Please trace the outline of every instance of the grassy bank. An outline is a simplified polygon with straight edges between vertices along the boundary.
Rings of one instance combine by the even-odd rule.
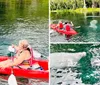
[[[81,8],[80,8],[73,10],[74,9],[70,9],[68,10],[69,9],[59,10],[51,10],[51,12],[71,12],[82,13],[86,12],[90,13],[95,12],[100,12],[100,8],[85,8],[87,9]]]

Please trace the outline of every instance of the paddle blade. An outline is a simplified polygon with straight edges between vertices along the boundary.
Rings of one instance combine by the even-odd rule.
[[[15,76],[12,74],[11,74],[8,79],[8,84],[11,85],[17,85],[17,82]]]
[[[15,51],[15,49],[11,46],[9,46],[8,48],[8,52],[9,51],[14,53]]]

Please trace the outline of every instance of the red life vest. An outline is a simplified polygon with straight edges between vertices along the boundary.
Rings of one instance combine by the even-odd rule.
[[[32,62],[34,58],[33,50],[30,46],[30,48],[28,48],[28,50],[30,53],[31,54],[29,59],[25,60],[20,64],[17,66],[23,65],[27,65],[32,66],[33,62]],[[35,63],[35,62],[34,61],[34,63]]]
[[[68,23],[65,28],[66,31],[70,31],[71,29],[70,25]]]
[[[20,68],[23,68],[22,66],[24,65],[28,65],[29,67],[27,69],[29,68],[30,69],[31,68],[31,69],[43,70],[43,68],[36,61],[34,61],[35,56],[34,58],[33,49],[30,47],[27,49],[29,51],[31,55],[30,55],[31,57],[29,59],[25,60],[20,64],[16,66]],[[34,67],[34,68],[33,68]],[[25,69],[26,69],[26,68]]]
[[[28,65],[32,68],[31,69],[39,70],[43,70],[43,68],[37,63],[39,62],[34,61],[34,57],[35,58],[33,53],[33,49],[32,48],[28,48],[30,49],[31,57],[28,59],[23,61],[22,64],[24,65]],[[20,67],[20,66],[19,65],[19,67]]]
[[[62,29],[63,27],[63,23],[61,21],[59,24],[59,28]]]

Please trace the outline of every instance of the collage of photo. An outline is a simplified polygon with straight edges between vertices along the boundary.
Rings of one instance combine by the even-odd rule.
[[[0,85],[100,85],[100,0],[0,0]]]

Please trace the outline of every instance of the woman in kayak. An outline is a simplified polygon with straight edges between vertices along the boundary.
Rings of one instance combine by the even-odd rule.
[[[29,68],[31,66],[31,62],[32,58],[31,51],[28,46],[29,46],[29,44],[27,40],[21,40],[20,39],[19,44],[18,46],[12,45],[12,46],[16,51],[16,57],[14,57],[12,61],[11,59],[1,62],[0,61],[0,66],[1,68],[5,68],[11,66],[20,66],[21,63],[21,67],[24,68]]]

